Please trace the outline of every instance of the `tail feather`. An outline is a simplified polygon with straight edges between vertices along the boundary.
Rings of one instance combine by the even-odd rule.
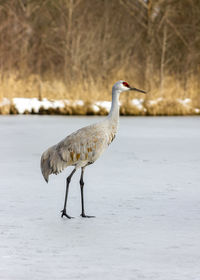
[[[45,154],[44,152],[41,158],[41,171],[44,178],[47,183],[48,183],[49,177],[49,176],[52,172],[51,171],[50,163],[49,162],[49,157],[46,157]]]
[[[63,161],[60,156],[56,149],[56,146],[53,146],[44,152],[41,157],[41,171],[46,182],[48,183],[50,173],[51,175],[52,173],[57,175],[58,173],[62,172],[62,170],[68,166],[67,162]]]

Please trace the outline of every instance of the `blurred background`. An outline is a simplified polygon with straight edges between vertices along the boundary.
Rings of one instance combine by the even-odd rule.
[[[36,98],[41,101],[45,98],[49,100],[83,100],[86,111],[82,110],[81,114],[93,113],[91,107],[92,102],[110,100],[112,86],[118,79],[123,79],[138,88],[147,90],[149,94],[144,97],[139,94],[130,93],[122,98],[121,114],[163,115],[200,114],[200,2],[196,0],[172,0],[166,1],[160,0],[49,0],[0,0],[0,113],[17,113],[17,109],[13,107],[13,98]],[[76,111],[70,110],[61,113],[79,113],[81,103]]]

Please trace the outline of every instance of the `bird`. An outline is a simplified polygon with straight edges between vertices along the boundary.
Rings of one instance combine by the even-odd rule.
[[[104,120],[82,128],[69,135],[57,144],[52,146],[45,151],[43,153],[41,157],[41,172],[47,184],[49,179],[50,174],[57,174],[63,171],[67,166],[74,166],[74,168],[70,174],[66,179],[66,187],[64,205],[61,216],[69,219],[74,218],[67,214],[67,201],[70,182],[72,177],[77,170],[81,168],[80,184],[81,196],[81,206],[82,210],[80,216],[84,218],[92,218],[96,216],[90,216],[85,214],[84,203],[84,180],[83,180],[85,168],[89,165],[93,164],[102,154],[112,142],[116,136],[119,119],[119,97],[121,92],[135,91],[143,93],[147,93],[144,91],[130,86],[127,82],[120,80],[113,85],[112,90],[112,99],[111,108],[108,116],[104,118]]]

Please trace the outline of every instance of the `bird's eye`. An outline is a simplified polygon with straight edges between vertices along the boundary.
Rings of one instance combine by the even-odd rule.
[[[126,87],[130,88],[129,84],[127,82],[123,82],[123,85]]]

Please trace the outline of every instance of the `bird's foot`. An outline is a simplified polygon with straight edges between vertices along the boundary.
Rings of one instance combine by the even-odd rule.
[[[69,219],[73,218],[75,217],[72,217],[67,214],[65,209],[64,209],[60,212],[62,213],[61,215],[62,219],[64,215],[66,217]]]
[[[95,218],[95,216],[93,216],[85,215],[85,213],[81,213],[81,215],[80,216],[84,218]]]

